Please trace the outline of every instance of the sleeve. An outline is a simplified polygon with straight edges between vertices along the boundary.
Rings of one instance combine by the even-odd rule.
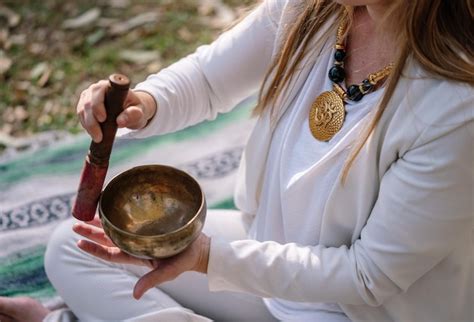
[[[155,116],[146,127],[138,131],[126,130],[119,133],[123,137],[133,137],[138,138],[173,132],[198,123],[202,121],[215,119],[219,113],[229,112],[237,103],[253,94],[259,89],[272,58],[278,22],[282,11],[282,1],[276,0],[267,0],[261,4],[243,20],[212,43],[198,48],[197,51],[155,74],[151,75],[143,82],[138,84],[134,90],[145,91],[152,95],[157,103],[158,108]]]
[[[357,305],[365,304],[377,306],[396,294],[404,291],[444,259],[455,249],[467,246],[461,244],[473,231],[473,214],[474,150],[472,145],[474,130],[472,105],[474,98],[471,94],[461,102],[462,107],[451,105],[454,109],[442,106],[448,112],[461,110],[462,122],[447,122],[443,125],[426,126],[410,149],[397,159],[386,172],[382,178],[377,199],[369,218],[358,239],[349,247],[330,248],[319,245],[307,247],[295,244],[279,244],[275,242],[259,242],[251,240],[228,242],[216,239],[211,241],[211,246],[208,272],[210,289],[250,292],[265,297],[272,297],[301,302],[334,302]]]

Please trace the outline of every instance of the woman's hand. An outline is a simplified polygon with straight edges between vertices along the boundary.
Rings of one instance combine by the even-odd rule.
[[[134,298],[139,299],[146,291],[155,286],[164,282],[173,280],[182,273],[188,271],[195,271],[203,273],[207,273],[207,267],[209,255],[210,238],[201,233],[199,237],[187,248],[182,252],[172,257],[158,260],[151,260],[141,259],[130,255],[122,251],[112,243],[103,230],[99,218],[96,216],[91,222],[85,223],[81,222],[77,223],[73,226],[73,230],[89,240],[79,240],[77,244],[79,248],[88,253],[104,260],[116,263],[141,265],[149,267],[152,270],[139,279],[134,288],[133,294]]]
[[[41,322],[51,311],[45,307],[37,300],[32,298],[26,297],[6,297],[0,296],[0,321],[3,322]]]
[[[102,132],[99,123],[104,122],[107,117],[104,103],[105,94],[109,85],[108,80],[102,80],[94,84],[90,85],[87,89],[82,92],[76,109],[81,123],[84,128],[90,135],[94,142],[99,143],[102,139]],[[154,98],[146,92],[129,90],[124,105],[124,111],[115,119],[119,128],[126,127],[132,129],[142,129],[156,113],[157,107]]]

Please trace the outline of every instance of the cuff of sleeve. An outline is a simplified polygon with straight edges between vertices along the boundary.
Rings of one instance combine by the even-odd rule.
[[[165,134],[171,132],[170,130],[166,128],[167,124],[170,124],[171,114],[169,108],[169,104],[165,97],[160,92],[158,87],[146,82],[139,83],[134,89],[134,91],[140,91],[145,92],[151,95],[155,101],[157,108],[157,110],[154,116],[144,128],[138,130],[134,130],[125,128],[119,129],[116,137],[128,139],[138,139],[145,138],[156,135]]]
[[[230,291],[235,290],[232,284],[227,281],[225,277],[229,274],[234,274],[238,272],[229,271],[229,267],[223,263],[229,256],[233,256],[232,253],[232,249],[229,241],[218,237],[213,236],[211,239],[209,257],[207,274],[208,278],[208,285],[210,291],[224,291],[222,290]]]

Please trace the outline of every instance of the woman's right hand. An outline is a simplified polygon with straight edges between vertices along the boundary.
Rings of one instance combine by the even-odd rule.
[[[79,101],[76,109],[82,126],[90,135],[94,142],[99,143],[102,139],[102,132],[99,124],[105,121],[107,116],[104,104],[105,94],[110,83],[106,80],[102,80],[91,85],[81,93]],[[146,92],[129,90],[124,105],[124,111],[117,117],[116,121],[119,128],[142,129],[148,122],[156,113],[157,107],[154,98]]]

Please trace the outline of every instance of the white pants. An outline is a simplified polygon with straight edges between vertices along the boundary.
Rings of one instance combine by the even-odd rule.
[[[139,301],[132,298],[132,290],[138,278],[147,272],[148,268],[131,265],[114,264],[96,258],[80,250],[75,244],[80,237],[71,230],[74,220],[70,219],[60,225],[51,237],[45,256],[45,266],[47,275],[61,297],[81,321],[179,321],[205,321],[209,318],[218,321],[276,321],[265,306],[261,298],[248,294],[228,292],[209,292],[206,275],[193,272],[184,273],[172,282],[168,282],[148,291]],[[204,231],[208,236],[220,235],[230,240],[242,239],[246,237],[247,223],[246,218],[240,212],[225,210],[208,210]]]

